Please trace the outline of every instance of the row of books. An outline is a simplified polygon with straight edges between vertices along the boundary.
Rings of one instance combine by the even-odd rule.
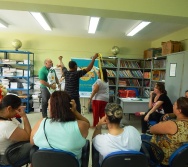
[[[149,99],[150,95],[150,90],[146,89],[144,89],[143,93],[144,97],[148,97]]]
[[[133,78],[131,77],[142,78],[143,77],[143,73],[139,70],[122,70],[120,71],[119,72],[119,76],[122,77],[130,77]]]
[[[117,75],[116,71],[112,70],[109,70],[108,68],[107,73],[108,77],[116,77]]]
[[[115,93],[115,91],[111,89],[109,91],[109,95],[114,95]]]
[[[155,70],[156,71],[152,71],[152,80],[160,81],[165,80],[165,76],[166,72],[165,71]]]
[[[154,60],[153,64],[153,68],[166,68],[166,59],[163,59],[159,60]]]
[[[143,82],[143,86],[146,87],[150,87],[150,80],[144,80]]]
[[[151,68],[151,61],[145,61],[145,67],[143,68]]]
[[[120,85],[118,86],[138,86],[139,87],[141,85],[137,79],[120,79],[118,84]]]
[[[109,85],[115,85],[115,82],[114,81],[109,79],[108,81]]]
[[[109,67],[116,67],[114,64],[108,61],[103,60],[102,62],[102,66]]]
[[[140,67],[137,61],[130,61],[120,60],[120,67],[127,68],[140,68]]]
[[[144,72],[143,74],[143,78],[148,79],[152,78],[151,77],[151,72]]]

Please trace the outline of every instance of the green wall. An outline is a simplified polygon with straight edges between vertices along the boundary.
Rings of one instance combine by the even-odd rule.
[[[118,46],[120,49],[120,53],[116,57],[133,58],[143,58],[143,51],[150,47],[150,42],[137,41],[133,40],[128,40],[106,39],[84,38],[63,37],[59,36],[41,35],[34,34],[30,34],[0,33],[1,38],[0,41],[0,49],[6,50],[10,50],[14,49],[11,44],[14,39],[18,39],[22,41],[22,47],[18,50],[25,50],[30,51],[35,53],[35,75],[37,75],[39,70],[43,65],[44,59],[49,58],[53,59],[54,65],[58,64],[58,56],[62,55],[64,63],[67,67],[68,61],[73,57],[88,58],[92,56],[96,53],[100,53],[104,56],[112,56],[111,49],[114,46]]]
[[[151,47],[161,47],[161,42],[165,42],[170,40],[175,41],[181,41],[183,48],[183,50],[188,50],[188,28],[185,28],[185,29],[178,31],[167,36],[164,36],[164,37],[151,42]]]

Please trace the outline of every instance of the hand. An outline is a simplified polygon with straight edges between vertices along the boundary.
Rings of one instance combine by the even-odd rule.
[[[70,108],[73,113],[77,111],[76,109],[76,105],[75,100],[72,99],[70,102],[70,103],[72,107]]]
[[[162,118],[163,121],[165,121],[169,119],[169,114],[165,114]]]
[[[100,56],[99,55],[97,52],[93,57],[93,59],[95,59]]]
[[[88,99],[88,104],[92,103],[91,102],[91,98]]]
[[[61,62],[63,57],[63,56],[59,56],[58,58]]]
[[[155,91],[150,91],[150,97],[152,97],[154,92]]]
[[[144,117],[144,121],[148,121],[149,119],[149,114],[148,114]]]
[[[52,89],[56,89],[56,84],[54,83],[49,87]]]
[[[107,124],[106,115],[100,119],[98,123],[99,127],[100,126]]]
[[[16,113],[22,117],[26,116],[25,110],[26,106],[20,106],[16,111]]]

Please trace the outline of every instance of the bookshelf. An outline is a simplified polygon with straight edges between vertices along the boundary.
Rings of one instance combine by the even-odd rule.
[[[154,57],[149,59],[129,59],[113,57],[109,58],[110,57],[103,57],[102,66],[106,68],[107,69],[109,85],[110,97],[110,102],[115,102],[117,101],[118,93],[119,90],[126,90],[136,89],[137,92],[139,97],[149,97],[150,91],[154,89],[153,88],[156,82],[165,82],[166,66],[166,56],[162,56],[158,57]]]
[[[108,74],[109,90],[109,96],[110,94],[109,102],[115,102],[117,99],[117,90],[118,74],[118,58],[114,57],[111,58],[107,57],[103,57],[102,63],[102,67],[106,68]]]
[[[121,90],[132,89],[132,88],[138,91],[138,96],[142,96],[142,92],[143,78],[143,69],[142,65],[143,59],[131,59],[119,58],[118,79],[117,91]]]
[[[149,59],[145,59],[144,64],[143,81],[143,96],[145,97],[149,97],[150,91],[153,90],[154,86],[156,82],[161,82],[165,83],[166,67],[166,56],[160,56],[158,57],[153,57]]]

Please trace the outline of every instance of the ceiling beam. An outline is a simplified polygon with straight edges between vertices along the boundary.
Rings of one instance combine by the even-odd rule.
[[[118,0],[114,1],[104,0],[103,1],[99,0],[91,1],[88,4],[88,0],[77,1],[73,0],[60,0],[62,1],[56,0],[25,0],[0,0],[0,9],[16,10],[29,11],[52,13],[72,14],[79,15],[94,16],[110,18],[117,18],[128,19],[141,20],[155,22],[167,22],[172,23],[176,20],[176,23],[184,24],[188,24],[188,14],[187,10],[188,2],[187,0],[181,0],[177,1],[165,0],[136,0],[132,1],[128,0]]]

